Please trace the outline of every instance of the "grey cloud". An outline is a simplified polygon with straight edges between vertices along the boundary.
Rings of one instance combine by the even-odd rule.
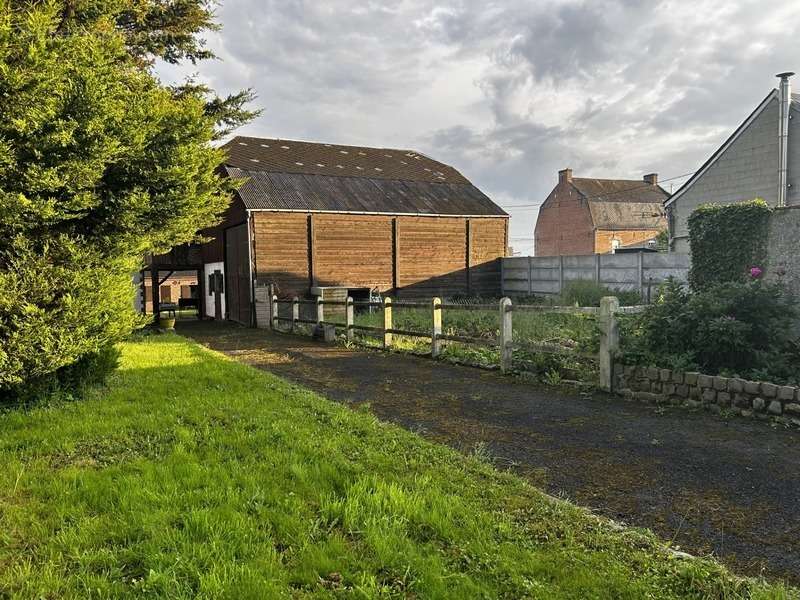
[[[783,0],[695,1],[605,0],[408,0],[399,3],[342,1],[226,0],[217,13],[225,29],[211,41],[225,61],[198,65],[201,76],[223,92],[251,86],[259,93],[265,116],[247,128],[248,133],[418,149],[454,165],[492,196],[509,205],[539,203],[553,186],[556,169],[571,165],[579,175],[638,177],[647,169],[669,176],[694,170],[771,89],[775,72],[800,67],[800,6]],[[535,212],[526,208],[512,213],[513,236],[532,231]],[[163,72],[174,77],[177,72],[164,66]]]

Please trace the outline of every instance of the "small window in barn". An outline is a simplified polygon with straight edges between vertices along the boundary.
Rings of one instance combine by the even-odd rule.
[[[405,161],[401,161],[401,164],[405,165],[409,164]]]
[[[321,167],[325,167],[325,165],[321,163],[316,163],[316,166]]]
[[[267,148],[271,147],[267,144],[260,144],[261,147]]]
[[[296,162],[294,163],[298,166],[302,166],[305,164],[301,162]]]
[[[366,156],[366,153],[360,151],[357,153],[361,156]]]
[[[363,170],[363,167],[360,166],[356,166],[356,169],[361,170]]]
[[[343,169],[344,167],[344,166],[340,164],[339,164],[335,166],[338,167],[336,168]]]
[[[285,145],[282,145],[281,148],[284,149],[290,149],[290,147]]]
[[[385,157],[390,158],[393,156],[389,154],[384,154]]]
[[[244,142],[238,142],[238,144],[243,146],[247,146],[248,144]]]
[[[348,151],[342,150],[338,151],[342,154],[346,154],[344,155],[348,154]]]
[[[261,161],[258,159],[252,158],[250,159],[252,162],[256,162],[257,163]]]
[[[378,167],[375,167],[374,170],[379,172],[383,171],[383,169]]]

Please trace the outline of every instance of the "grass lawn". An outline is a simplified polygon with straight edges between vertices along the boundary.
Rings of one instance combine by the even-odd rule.
[[[674,557],[649,533],[617,527],[567,503],[551,499],[513,475],[499,473],[478,457],[467,458],[394,426],[383,424],[366,412],[354,412],[300,388],[205,349],[174,334],[124,343],[122,366],[104,389],[92,391],[86,399],[0,413],[0,597],[71,598],[161,597],[166,598],[303,598],[307,597],[424,598],[797,598],[795,590],[737,578],[712,561]]]

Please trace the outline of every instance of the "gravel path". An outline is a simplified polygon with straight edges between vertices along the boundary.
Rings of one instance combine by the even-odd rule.
[[[441,363],[422,358],[374,351],[357,351],[314,342],[309,339],[223,324],[180,322],[179,332],[238,359],[318,391],[333,400],[352,405],[367,403],[377,416],[467,452],[488,452],[499,468],[509,468],[553,494],[563,496],[619,521],[650,528],[688,552],[714,555],[742,573],[781,577],[800,584],[800,433],[741,418],[724,419],[709,414],[635,404],[600,394],[584,395],[528,383],[493,372]]]

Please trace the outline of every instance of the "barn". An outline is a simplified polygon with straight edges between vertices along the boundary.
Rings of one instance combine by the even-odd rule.
[[[458,295],[492,295],[498,293],[500,274],[499,258],[505,256],[508,236],[508,215],[454,168],[415,151],[236,136],[224,146],[228,156],[221,168],[225,176],[241,181],[220,226],[203,233],[211,240],[203,245],[153,259],[147,268],[149,276],[185,265],[187,254],[192,254],[202,284],[200,309],[204,316],[229,319],[247,325],[253,324],[255,288],[268,285],[281,297],[339,296],[377,293],[399,297],[450,297]],[[153,298],[154,312],[158,310],[158,298]]]

